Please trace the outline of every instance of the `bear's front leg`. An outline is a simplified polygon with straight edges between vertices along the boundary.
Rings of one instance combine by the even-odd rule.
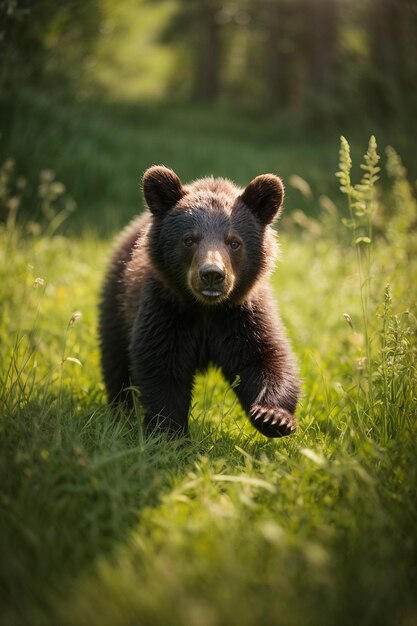
[[[131,377],[132,384],[139,389],[139,400],[145,411],[144,425],[147,432],[162,431],[174,437],[185,435],[188,431],[188,416],[191,400],[193,381],[195,372],[194,345],[192,333],[187,326],[187,321],[182,317],[166,302],[155,299],[148,299],[147,303],[139,312],[133,330],[130,351]]]
[[[239,374],[240,381],[235,391],[253,426],[264,435],[271,438],[289,435],[296,429],[296,423],[294,415],[299,393],[298,382],[289,363],[283,363],[279,351],[261,358],[257,358],[240,370]]]
[[[283,331],[279,317],[272,311],[263,306],[253,308],[242,308],[231,326],[227,330],[227,336],[223,338],[222,346],[218,353],[218,361],[227,379],[231,382],[238,376],[240,380],[235,392],[254,427],[267,437],[279,437],[291,434],[296,428],[295,413],[300,391],[300,386],[296,368],[289,344]]]

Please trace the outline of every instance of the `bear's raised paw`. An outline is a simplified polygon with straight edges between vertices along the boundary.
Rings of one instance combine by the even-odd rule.
[[[250,411],[251,420],[254,426],[263,434],[268,437],[280,437],[292,434],[296,429],[296,422],[294,416],[286,410],[280,407],[261,404],[255,404]]]

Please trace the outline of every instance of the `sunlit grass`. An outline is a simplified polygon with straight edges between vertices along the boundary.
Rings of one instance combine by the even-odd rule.
[[[401,165],[391,154],[392,186],[377,194],[370,268],[372,279],[364,334],[360,271],[350,233],[340,222],[340,214],[281,222],[282,257],[272,280],[279,306],[299,360],[304,381],[296,435],[280,440],[267,440],[254,431],[218,371],[198,377],[193,400],[190,441],[145,440],[138,419],[114,418],[106,406],[99,368],[96,332],[98,291],[111,243],[89,233],[71,238],[9,225],[0,231],[0,474],[1,623],[8,624],[53,624],[121,626],[133,624],[211,626],[224,625],[410,625],[416,620],[417,505],[416,342],[416,201]]]

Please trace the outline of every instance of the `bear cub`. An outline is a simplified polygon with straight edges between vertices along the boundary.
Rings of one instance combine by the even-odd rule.
[[[257,176],[244,190],[223,178],[204,178],[184,186],[173,171],[163,166],[152,166],[143,176],[143,191],[149,211],[134,220],[121,234],[106,276],[101,296],[99,325],[102,367],[109,401],[116,406],[120,403],[132,408],[131,388],[136,386],[145,414],[144,422],[147,430],[162,429],[172,436],[186,434],[195,372],[206,370],[210,364],[218,366],[230,384],[239,376],[235,393],[254,427],[268,438],[289,435],[296,427],[294,415],[299,395],[299,382],[295,363],[267,281],[267,276],[274,264],[277,251],[276,236],[270,225],[280,212],[285,191],[280,178],[271,174]]]

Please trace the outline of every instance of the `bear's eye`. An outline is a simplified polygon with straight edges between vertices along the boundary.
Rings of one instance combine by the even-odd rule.
[[[230,239],[229,245],[232,250],[235,251],[239,249],[241,245],[240,241],[236,239],[232,239],[231,241]]]
[[[183,243],[185,247],[192,247],[195,243],[195,238],[189,235],[187,236],[185,236],[183,240]]]

